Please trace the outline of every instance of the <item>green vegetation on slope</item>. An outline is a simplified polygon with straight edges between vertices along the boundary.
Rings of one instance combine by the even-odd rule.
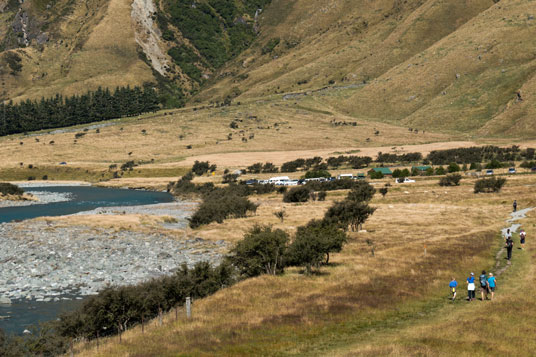
[[[213,70],[222,66],[230,59],[236,56],[251,45],[256,36],[254,18],[255,12],[269,3],[271,0],[242,1],[228,0],[211,0],[193,3],[188,0],[181,0],[177,1],[164,1],[163,10],[158,14],[157,19],[165,40],[172,41],[176,39],[175,32],[180,32],[189,42],[191,48],[184,44],[171,48],[168,53],[184,72],[194,81],[201,82],[201,69]]]

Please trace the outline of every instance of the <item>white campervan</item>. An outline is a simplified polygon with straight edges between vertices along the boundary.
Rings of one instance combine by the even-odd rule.
[[[273,177],[269,179],[268,178],[268,183],[276,185],[286,185],[286,183],[290,181],[290,178],[287,176],[281,176],[279,177]]]

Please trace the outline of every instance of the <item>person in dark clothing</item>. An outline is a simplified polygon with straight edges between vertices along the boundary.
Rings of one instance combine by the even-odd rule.
[[[514,200],[513,205],[513,212],[516,212],[517,208],[517,202],[518,201]]]
[[[511,236],[508,236],[506,240],[507,255],[507,259],[510,260],[511,260],[513,245],[513,241]]]

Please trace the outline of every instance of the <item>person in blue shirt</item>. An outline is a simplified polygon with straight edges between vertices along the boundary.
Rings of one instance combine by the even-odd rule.
[[[474,274],[472,271],[470,275],[467,279],[468,298],[468,301],[471,301],[475,300],[475,279]]]
[[[452,295],[452,299],[454,302],[456,295],[456,289],[458,285],[458,284],[455,278],[453,277],[450,283],[449,282],[449,286],[451,290]]]
[[[489,289],[491,293],[491,299],[489,300],[493,300],[494,294],[497,284],[496,279],[493,275],[493,273],[489,273],[489,276],[487,280],[488,281]]]

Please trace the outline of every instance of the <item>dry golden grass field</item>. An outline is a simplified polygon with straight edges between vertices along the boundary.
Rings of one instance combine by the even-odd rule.
[[[375,156],[379,151],[400,153],[417,151],[425,154],[432,150],[488,144],[507,145],[536,146],[533,140],[490,139],[471,135],[423,131],[409,131],[408,127],[354,119],[342,114],[319,111],[306,99],[285,100],[280,95],[261,101],[253,100],[229,107],[199,109],[187,108],[103,122],[99,128],[90,125],[9,136],[0,138],[0,180],[23,181],[30,177],[39,180],[46,176],[48,180],[82,180],[92,182],[102,182],[106,185],[164,188],[167,182],[175,179],[185,173],[195,160],[209,161],[218,165],[221,170],[243,168],[256,162],[272,162],[277,165],[295,158],[320,156],[325,157],[343,155]],[[120,166],[130,160],[140,164],[131,171],[124,172],[121,177],[113,180],[115,170],[110,165]],[[348,125],[334,125],[334,123],[352,123]],[[232,121],[237,125],[234,129],[230,127]],[[86,134],[76,139],[75,134]]]
[[[522,345],[515,339],[532,334],[536,307],[532,297],[536,277],[533,262],[535,249],[529,238],[527,251],[515,250],[512,264],[499,279],[495,301],[465,301],[465,279],[471,271],[478,273],[483,269],[493,271],[506,265],[502,256],[496,261],[495,255],[503,243],[499,230],[507,225],[512,199],[517,198],[520,208],[536,206],[536,175],[510,175],[506,185],[499,194],[473,194],[474,179],[464,178],[458,187],[439,187],[437,178],[421,178],[415,184],[393,185],[385,197],[377,194],[370,204],[378,209],[364,227],[366,231],[354,232],[342,252],[332,256],[329,266],[323,266],[313,276],[306,276],[298,269],[290,269],[282,276],[263,276],[247,280],[193,303],[193,319],[187,320],[181,310],[177,321],[173,312],[165,316],[163,327],[155,321],[146,326],[144,334],[138,326],[126,332],[120,344],[117,337],[78,346],[74,350],[81,356],[98,356],[313,355],[400,355],[529,355],[534,347],[534,341],[527,337]],[[233,243],[242,238],[244,232],[257,223],[268,224],[291,232],[312,218],[321,217],[331,202],[344,197],[345,191],[328,193],[327,201],[298,204],[283,203],[280,195],[272,194],[253,197],[261,205],[255,216],[205,226],[187,233],[209,239],[224,239]],[[530,238],[536,233],[535,211],[520,222]],[[449,301],[448,281],[454,275],[460,283],[457,302]],[[283,208],[287,214],[283,224],[272,213]]]

